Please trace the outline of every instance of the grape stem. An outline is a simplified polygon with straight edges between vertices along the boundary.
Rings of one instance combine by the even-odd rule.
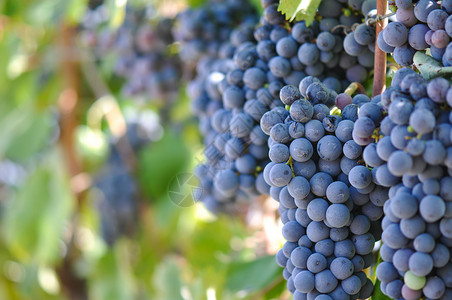
[[[356,92],[358,92],[360,94],[366,94],[366,92],[364,88],[360,83],[356,82],[352,82],[346,89],[344,92],[346,94],[350,96],[351,96]]]
[[[370,18],[368,19],[366,24],[368,25],[372,25],[377,23],[381,21],[394,15],[396,14],[393,12],[392,12],[384,15],[377,14],[376,18]]]
[[[345,35],[346,35],[353,30],[349,27],[345,25],[338,25],[334,26],[331,30],[331,33],[333,33],[338,29],[342,28]]]
[[[366,24],[370,26],[375,24],[392,16],[396,14],[393,12],[391,13],[390,13],[383,15],[378,14],[375,18],[369,18],[366,22]],[[358,27],[359,23],[356,23],[351,26],[353,27],[349,27],[345,25],[337,25],[332,28],[331,31],[333,33],[338,29],[343,28],[344,34],[348,34],[349,32],[353,31]]]
[[[381,50],[378,46],[377,42],[377,38],[379,34],[384,28],[388,22],[386,17],[376,23],[375,53],[374,60],[374,73],[373,96],[381,94],[385,90],[386,73],[386,59],[387,61],[386,53]],[[387,0],[377,0],[377,14],[382,16],[386,16],[387,6]]]

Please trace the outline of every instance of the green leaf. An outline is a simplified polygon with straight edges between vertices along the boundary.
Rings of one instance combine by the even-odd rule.
[[[377,279],[377,280],[375,283],[374,291],[371,298],[373,300],[391,300],[391,298],[383,294],[380,288],[380,286],[381,282]]]
[[[26,15],[26,21],[36,26],[51,26],[57,22],[61,21],[61,16],[65,13],[65,9],[66,1],[62,2],[57,0],[43,0],[41,1],[33,1],[27,8]]]
[[[25,261],[34,260],[46,264],[55,263],[60,256],[60,242],[64,227],[72,211],[74,204],[74,198],[70,191],[67,177],[61,166],[64,165],[59,154],[54,150],[47,158],[42,165],[38,166],[21,188],[5,207],[3,223],[3,229],[7,244],[11,250],[20,260]]]
[[[21,109],[17,109],[11,112],[0,122],[0,126],[3,130],[0,133],[0,140],[2,140],[0,147],[0,157],[5,156],[13,160],[20,161],[24,161],[48,145],[49,139],[55,125],[51,120],[52,117],[50,112],[46,112],[40,113],[28,108]]]
[[[228,289],[236,292],[243,291],[250,292],[257,291],[264,288],[276,279],[281,276],[282,272],[281,268],[276,264],[274,256],[270,256],[262,257],[250,262],[238,263],[233,263],[230,267],[227,278],[226,287]]]
[[[204,5],[206,2],[206,0],[187,0],[188,5],[191,7],[198,7]]]
[[[85,13],[88,2],[88,0],[69,0],[71,1],[66,0],[66,20],[67,22],[71,22],[75,24],[81,20]]]
[[[297,20],[295,21],[300,21],[305,20],[307,27],[312,23],[316,14],[317,9],[320,4],[320,0],[281,0],[279,5],[278,10],[285,15],[286,19],[290,21]]]
[[[141,187],[147,196],[158,198],[167,193],[170,182],[175,178],[175,176],[183,172],[188,163],[190,156],[187,148],[181,137],[166,129],[165,134],[161,140],[155,142],[151,142],[148,146],[141,151],[138,157],[139,161],[138,170],[138,179]]]
[[[193,283],[191,283],[189,287],[191,295],[193,300],[204,300],[205,298],[205,288],[201,279],[202,278],[196,278]]]
[[[174,258],[168,258],[158,266],[156,271],[154,275],[153,282],[156,289],[157,296],[156,299],[160,299],[183,300],[181,293],[183,285],[181,277],[181,271]]]
[[[417,51],[414,56],[413,60],[416,67],[420,72],[423,77],[428,80],[437,77],[444,77],[448,79],[452,79],[452,67],[444,67],[441,63],[437,61],[432,57],[420,51]]]
[[[30,5],[26,5],[25,8],[27,9],[26,13],[27,21],[32,24],[39,26],[44,26],[52,28],[54,24],[63,20],[69,24],[75,24],[79,22],[83,16],[86,10],[87,0],[67,0],[63,1],[55,0],[41,0],[39,1],[33,1]]]
[[[216,220],[211,222],[198,222],[192,233],[188,236],[182,237],[179,240],[187,243],[187,248],[185,252],[185,257],[197,268],[204,270],[209,267],[215,268],[216,272],[219,272],[219,268],[224,268],[224,261],[220,261],[219,256],[221,254],[229,253],[231,251],[231,247],[230,243],[232,238],[241,236],[239,230],[244,230],[243,228],[239,228],[239,223],[225,217],[221,217]]]
[[[133,280],[132,274],[130,268],[130,250],[126,240],[120,240],[115,244],[114,248],[108,250],[97,263],[94,273],[89,276],[89,287],[90,299],[107,299],[111,300],[134,299]]]
[[[250,2],[252,5],[261,16],[262,14],[264,9],[261,3],[261,0],[250,0]]]
[[[279,282],[278,283],[264,294],[264,299],[269,299],[267,300],[274,299],[281,299],[281,294],[283,294],[287,289],[287,283],[282,276],[281,276],[277,282]]]
[[[83,125],[79,125],[75,131],[76,146],[77,152],[80,155],[84,170],[93,171],[99,170],[105,162],[109,152],[107,139],[103,132],[94,130],[87,126]]]
[[[108,0],[104,2],[106,3],[105,4],[108,8],[111,17],[108,19],[110,20],[109,25],[110,27],[115,28],[119,27],[123,22],[125,17],[126,10],[127,0],[120,1],[114,0]]]

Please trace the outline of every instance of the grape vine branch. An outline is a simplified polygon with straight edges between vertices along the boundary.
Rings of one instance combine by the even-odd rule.
[[[76,36],[76,32],[75,28],[63,24],[60,35],[61,66],[64,79],[64,89],[58,101],[61,118],[60,125],[61,129],[60,142],[66,156],[67,167],[70,175],[74,177],[78,176],[82,171],[82,166],[77,156],[73,139],[75,130],[78,125],[77,113],[78,103],[79,80],[78,73],[78,63],[74,60],[67,57],[67,49],[72,49],[75,43]],[[73,270],[73,261],[79,254],[73,245],[73,234],[69,241],[68,250],[61,264],[57,269],[57,273],[65,293],[70,300],[83,300],[88,298],[86,280],[78,277]],[[80,209],[83,197],[82,193],[75,193],[77,196],[78,209]],[[73,228],[77,225],[73,224]]]
[[[385,87],[386,73],[386,53],[384,52],[376,45],[375,50],[374,77],[373,92],[373,96],[379,95],[383,92]],[[386,14],[387,8],[387,2],[384,0],[377,0],[377,14],[383,16]],[[375,43],[377,43],[377,39],[379,34],[385,27],[388,22],[386,17],[379,22],[376,23],[376,34]]]

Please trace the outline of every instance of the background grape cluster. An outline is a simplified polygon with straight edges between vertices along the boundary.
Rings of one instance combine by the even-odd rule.
[[[311,87],[310,94],[326,94],[317,101],[322,101],[331,106],[334,102],[335,96],[352,81],[364,82],[368,77],[368,68],[374,63],[355,64],[361,60],[348,55],[343,46],[345,34],[335,26],[347,18],[341,4],[333,3],[337,9],[329,10],[327,1],[319,7],[319,13],[322,18],[307,27],[305,22],[294,23],[291,29],[287,30],[283,16],[278,12],[276,2],[266,1],[263,16],[256,29],[251,21],[245,22],[232,32],[229,44],[220,46],[222,57],[215,61],[209,60],[198,63],[198,78],[188,87],[195,113],[200,119],[200,128],[205,138],[207,164],[198,169],[204,192],[203,199],[209,203],[232,203],[242,195],[268,194],[268,187],[264,181],[261,172],[268,159],[266,140],[264,133],[269,134],[265,129],[258,126],[261,118],[265,112],[276,107],[282,108],[285,104],[279,100],[280,89],[286,84],[298,85],[305,76],[318,76],[321,80]],[[373,55],[370,49],[359,57],[366,57],[373,62]],[[362,15],[355,11],[352,20],[359,20]],[[206,87],[208,98],[200,89],[201,82]],[[365,5],[369,10],[376,3],[370,2]],[[229,52],[229,61],[225,58],[226,52],[226,48]]]
[[[117,137],[111,137],[109,143],[109,154],[104,165],[95,178],[94,193],[100,215],[101,230],[103,238],[111,247],[119,237],[124,236],[132,237],[136,233],[139,208],[142,195],[139,189],[135,173],[136,171],[136,159],[140,151],[145,147],[153,140],[157,139],[161,133],[161,128],[158,120],[153,113],[149,113],[141,112],[141,114],[136,114],[127,119],[125,135]]]
[[[101,61],[107,57],[111,57],[115,60],[114,74],[125,81],[120,87],[124,96],[147,102],[151,99],[157,103],[163,103],[174,102],[179,94],[182,72],[181,62],[178,55],[170,49],[174,41],[172,32],[174,19],[157,16],[155,8],[151,5],[143,7],[129,5],[127,6],[123,23],[117,28],[112,28],[109,22],[113,16],[103,4],[86,12],[83,24],[83,29],[81,37],[83,44],[93,51],[95,59]]]

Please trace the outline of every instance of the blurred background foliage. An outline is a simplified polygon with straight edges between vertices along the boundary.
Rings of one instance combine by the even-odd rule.
[[[212,216],[200,204],[181,209],[168,199],[168,184],[178,173],[190,173],[203,151],[195,120],[190,116],[188,98],[182,93],[168,115],[171,123],[154,114],[148,115],[158,120],[162,130],[152,143],[142,148],[136,156],[134,175],[139,185],[138,227],[135,234],[120,238],[110,245],[103,240],[95,184],[97,174],[108,159],[108,141],[119,132],[128,111],[137,114],[162,109],[154,104],[138,103],[119,94],[121,81],[112,74],[114,57],[106,57],[99,65],[92,62],[78,40],[77,28],[89,4],[87,0],[0,0],[0,267],[0,299],[163,299],[167,300],[228,299],[288,299],[280,269],[274,261],[273,254],[281,245],[274,205],[264,199],[236,218]],[[121,24],[128,1],[139,5],[150,1],[109,0],[105,2],[112,15],[109,24],[113,29]],[[201,5],[202,0],[155,1],[158,12],[172,14],[189,5]],[[105,113],[96,114],[99,109]]]

